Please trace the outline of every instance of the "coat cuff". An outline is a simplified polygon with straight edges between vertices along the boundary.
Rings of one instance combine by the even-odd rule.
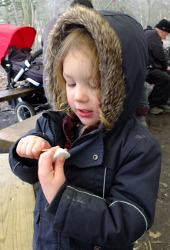
[[[56,212],[62,196],[64,192],[67,185],[67,182],[65,182],[60,188],[50,204],[47,204],[45,208],[45,211],[53,215],[55,215]]]

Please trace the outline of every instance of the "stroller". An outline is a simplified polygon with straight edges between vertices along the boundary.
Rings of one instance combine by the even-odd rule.
[[[0,24],[0,38],[1,42],[0,53],[0,63],[5,70],[7,74],[7,81],[8,79],[7,89],[18,88],[23,88],[29,86],[37,86],[37,88],[43,85],[43,67],[42,60],[38,58],[42,53],[42,49],[38,50],[31,56],[31,48],[33,44],[36,35],[36,31],[33,27],[29,26],[17,26],[9,24]],[[36,114],[37,112],[49,109],[50,108],[45,95],[44,89],[40,87],[40,91],[29,96],[22,97],[8,101],[10,106],[15,109],[15,113],[18,119],[18,121],[22,121]]]

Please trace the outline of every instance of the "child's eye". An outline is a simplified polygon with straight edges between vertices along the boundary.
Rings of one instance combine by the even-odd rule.
[[[97,89],[97,87],[93,85],[91,85],[89,86],[93,89]]]
[[[96,80],[93,79],[89,79],[88,83],[89,87],[93,90],[96,90],[97,88],[97,84]]]
[[[77,84],[74,83],[66,82],[66,85],[69,87],[73,87]]]
[[[97,89],[96,85],[93,83],[89,83],[89,86],[90,88],[95,90],[96,89]]]

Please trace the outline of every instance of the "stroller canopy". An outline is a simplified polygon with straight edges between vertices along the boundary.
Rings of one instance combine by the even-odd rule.
[[[33,27],[29,26],[17,26],[9,24],[0,24],[0,63],[1,65],[2,58],[7,54],[9,46],[14,45],[18,47],[18,48],[22,48],[27,47],[31,48],[34,42],[36,34],[36,30]]]

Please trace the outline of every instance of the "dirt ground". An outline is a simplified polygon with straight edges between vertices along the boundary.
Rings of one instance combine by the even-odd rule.
[[[166,113],[156,116],[149,114],[147,118],[148,120],[148,128],[155,136],[158,140],[161,146],[162,152],[162,167],[159,192],[156,207],[156,212],[154,225],[152,227],[141,239],[136,242],[134,250],[170,250],[170,114],[164,114]],[[13,109],[9,106],[7,102],[2,102],[4,103],[0,103],[0,129],[4,128],[17,122],[17,120]],[[0,91],[5,89],[7,81],[6,80],[6,74],[0,66]],[[8,152],[8,151],[0,147],[0,154]]]

